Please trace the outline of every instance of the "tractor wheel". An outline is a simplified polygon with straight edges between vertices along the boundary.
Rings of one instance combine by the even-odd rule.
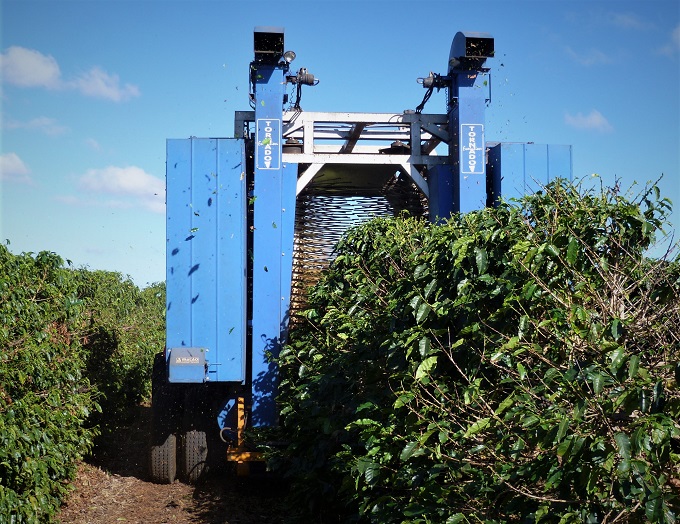
[[[176,436],[173,434],[169,434],[163,443],[159,445],[151,444],[151,456],[150,473],[153,482],[167,484],[173,483],[177,475],[177,449]]]
[[[183,436],[182,455],[183,476],[189,483],[194,484],[199,480],[207,468],[208,452],[208,448],[206,432],[198,429],[193,429],[185,432]]]
[[[150,439],[150,477],[153,482],[166,484],[174,482],[177,476],[177,447],[178,419],[181,414],[182,403],[177,401],[178,393],[167,381],[166,363],[163,353],[156,355],[154,362],[152,377],[152,397]]]

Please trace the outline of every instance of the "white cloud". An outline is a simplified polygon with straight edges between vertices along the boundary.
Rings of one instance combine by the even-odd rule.
[[[610,13],[608,19],[611,24],[617,27],[624,29],[646,30],[652,28],[654,25],[631,13]]]
[[[31,179],[29,176],[30,170],[16,153],[11,152],[0,155],[0,180],[11,181],[25,183],[32,183]]]
[[[584,53],[579,53],[575,51],[569,46],[565,46],[565,51],[569,57],[578,63],[585,66],[592,66],[610,63],[612,60],[608,55],[601,51],[596,49],[592,49]]]
[[[128,83],[123,86],[120,85],[120,77],[116,74],[109,74],[98,67],[94,67],[89,71],[83,74],[68,84],[87,96],[112,100],[118,102],[127,100],[139,96],[140,92],[138,87]]]
[[[86,145],[95,151],[102,151],[102,147],[101,146],[95,139],[91,138],[87,138],[85,141]]]
[[[662,55],[671,56],[680,53],[680,24],[674,28],[671,34],[669,43],[662,47],[659,51]]]
[[[38,51],[12,45],[5,53],[0,54],[0,68],[3,82],[21,87],[41,87],[49,89],[60,89],[75,90],[86,96],[121,102],[141,95],[138,87],[129,83],[122,85],[118,75],[109,73],[99,67],[93,67],[88,71],[79,75],[73,79],[64,79],[57,61],[52,56],[44,55]]]
[[[580,112],[575,115],[572,115],[568,113],[565,114],[565,123],[577,129],[592,130],[603,132],[609,132],[613,130],[613,128],[606,118],[597,110],[593,109],[588,115],[585,115]]]
[[[147,173],[142,169],[136,166],[122,167],[109,166],[105,168],[88,170],[79,180],[79,184],[82,189],[91,193],[96,193],[118,197],[124,197],[122,201],[119,199],[109,200],[106,205],[112,206],[127,205],[140,206],[151,211],[161,213],[165,212],[165,188],[164,181]]]
[[[55,119],[47,117],[38,117],[25,122],[11,120],[3,123],[3,127],[8,130],[19,129],[36,130],[52,136],[63,134],[68,131],[67,127],[59,125]]]
[[[59,88],[61,80],[61,74],[59,66],[53,57],[44,55],[37,51],[16,46],[11,46],[6,53],[0,55],[0,68],[4,82],[22,87],[44,87],[50,89]]]

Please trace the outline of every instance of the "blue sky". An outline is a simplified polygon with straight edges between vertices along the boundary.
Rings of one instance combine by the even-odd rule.
[[[624,188],[663,176],[661,192],[675,203],[674,228],[680,233],[680,4],[677,0],[503,1],[360,0],[263,2],[259,1],[63,1],[3,0],[1,6],[2,121],[0,155],[0,240],[9,239],[12,252],[51,250],[79,266],[117,271],[130,276],[140,285],[165,279],[164,183],[166,138],[233,136],[233,111],[248,109],[248,65],[252,58],[252,33],[255,25],[283,26],[286,31],[286,48],[297,52],[295,68],[305,66],[321,83],[304,91],[301,107],[308,111],[353,111],[398,112],[417,107],[425,92],[415,81],[431,72],[446,73],[449,50],[454,33],[463,30],[489,32],[495,39],[496,57],[488,62],[492,70],[492,102],[487,113],[487,140],[572,144],[575,178],[597,173],[610,186],[618,178]],[[433,95],[424,112],[445,112],[443,93]]]

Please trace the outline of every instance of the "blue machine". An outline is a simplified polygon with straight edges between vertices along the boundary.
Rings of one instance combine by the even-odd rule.
[[[234,461],[243,468],[260,456],[246,447],[244,428],[276,425],[277,368],[272,359],[285,341],[291,314],[304,305],[304,291],[330,261],[334,244],[348,227],[375,215],[394,214],[405,210],[437,220],[492,204],[498,195],[520,196],[555,177],[571,178],[571,147],[486,142],[485,111],[489,98],[489,71],[485,62],[494,55],[494,38],[484,33],[456,33],[451,46],[447,74],[417,79],[427,90],[421,104],[414,110],[396,114],[303,112],[300,106],[302,87],[319,83],[304,67],[293,74],[289,66],[296,54],[285,50],[283,29],[262,26],[254,31],[254,59],[250,66],[250,110],[235,114],[235,138],[167,140],[167,335],[165,351],[155,358],[153,378],[151,477],[158,482],[172,482],[178,475],[195,482],[213,459]],[[445,114],[422,113],[434,89],[447,89],[447,105]]]

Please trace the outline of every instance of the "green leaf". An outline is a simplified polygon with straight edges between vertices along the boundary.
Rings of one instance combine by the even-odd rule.
[[[515,348],[519,342],[519,337],[515,336],[512,336],[502,347],[510,350]]]
[[[522,421],[522,426],[525,427],[531,427],[535,425],[539,422],[540,422],[540,418],[534,414],[530,414],[529,416],[523,418]]]
[[[544,249],[548,254],[552,256],[557,257],[559,256],[559,251],[557,247],[555,245],[551,244],[546,244]]]
[[[437,279],[434,279],[425,287],[424,292],[424,296],[427,300],[437,286],[438,282]]]
[[[423,514],[427,512],[427,509],[418,503],[412,503],[406,507],[403,511],[404,516],[411,517],[418,516]]]
[[[502,401],[499,405],[495,411],[495,414],[499,416],[515,403],[515,398],[514,393],[512,393]]]
[[[610,328],[612,336],[616,342],[617,341],[621,338],[621,337],[623,333],[623,327],[620,320],[616,317],[612,322],[611,328]]]
[[[535,293],[538,288],[538,285],[534,282],[529,282],[525,287],[523,296],[525,300],[531,300],[533,297]]]
[[[490,423],[491,419],[490,417],[486,417],[478,420],[468,427],[465,434],[463,438],[468,438],[482,431],[488,427]]]
[[[631,380],[636,376],[638,371],[640,359],[639,355],[633,355],[629,358],[628,365],[628,376]]]
[[[425,302],[423,302],[419,307],[416,314],[416,322],[419,324],[423,322],[427,317],[432,310],[430,306],[430,305]]]
[[[571,237],[567,249],[567,262],[572,265],[576,263],[577,258],[578,254],[578,242],[575,237]]]
[[[416,380],[421,380],[428,375],[429,371],[436,365],[438,357],[436,356],[430,356],[422,361],[417,368],[415,376]]]
[[[363,419],[358,419],[352,422],[350,426],[380,426],[380,423],[372,419],[366,418],[361,418]]]
[[[558,429],[558,431],[556,436],[556,440],[559,442],[560,441],[564,438],[569,427],[569,420],[565,418],[560,423]]]
[[[609,358],[611,362],[610,367],[613,374],[617,374],[626,359],[625,350],[623,347],[619,347],[613,351],[609,354]]]
[[[488,266],[488,256],[486,250],[483,248],[475,247],[474,251],[475,255],[475,259],[477,267],[478,272],[480,275],[486,273]]]
[[[559,457],[564,457],[567,453],[572,445],[573,441],[572,439],[567,439],[560,443],[557,448],[556,453]]]
[[[408,404],[415,398],[414,394],[410,392],[406,392],[399,396],[396,401],[395,400],[394,406],[396,409],[400,408]]]
[[[414,273],[414,278],[417,280],[421,279],[430,274],[430,272],[427,264],[420,264],[415,268]]]
[[[595,373],[592,380],[593,386],[593,390],[596,395],[599,395],[602,391],[604,386],[605,378],[602,374],[598,373]]]
[[[524,380],[526,376],[527,373],[525,368],[522,363],[520,363],[518,362],[516,367],[518,371],[520,380]]]
[[[663,403],[665,399],[664,390],[664,386],[662,381],[657,381],[654,387],[653,392],[653,411],[658,412],[662,409]]]
[[[661,522],[660,518],[662,517],[663,502],[664,498],[658,493],[652,493],[649,498],[645,505],[645,516],[649,522]]]
[[[430,340],[428,337],[424,337],[420,339],[419,344],[419,352],[422,358],[426,357],[430,354],[431,346]]]
[[[628,460],[631,458],[631,445],[630,440],[627,434],[620,432],[614,435],[614,438],[618,446],[618,450],[619,454],[623,459]]]
[[[420,306],[423,302],[423,300],[421,296],[420,295],[416,295],[410,300],[409,304],[413,311],[417,311]]]
[[[424,446],[427,441],[436,431],[436,429],[430,429],[423,434],[419,437],[418,441],[421,446]]]
[[[400,460],[403,462],[407,461],[415,452],[419,448],[419,443],[416,441],[410,442],[406,444],[402,451],[400,455]]]
[[[364,474],[367,482],[370,484],[374,484],[377,480],[380,474],[380,468],[378,464],[372,462],[367,466]]]

